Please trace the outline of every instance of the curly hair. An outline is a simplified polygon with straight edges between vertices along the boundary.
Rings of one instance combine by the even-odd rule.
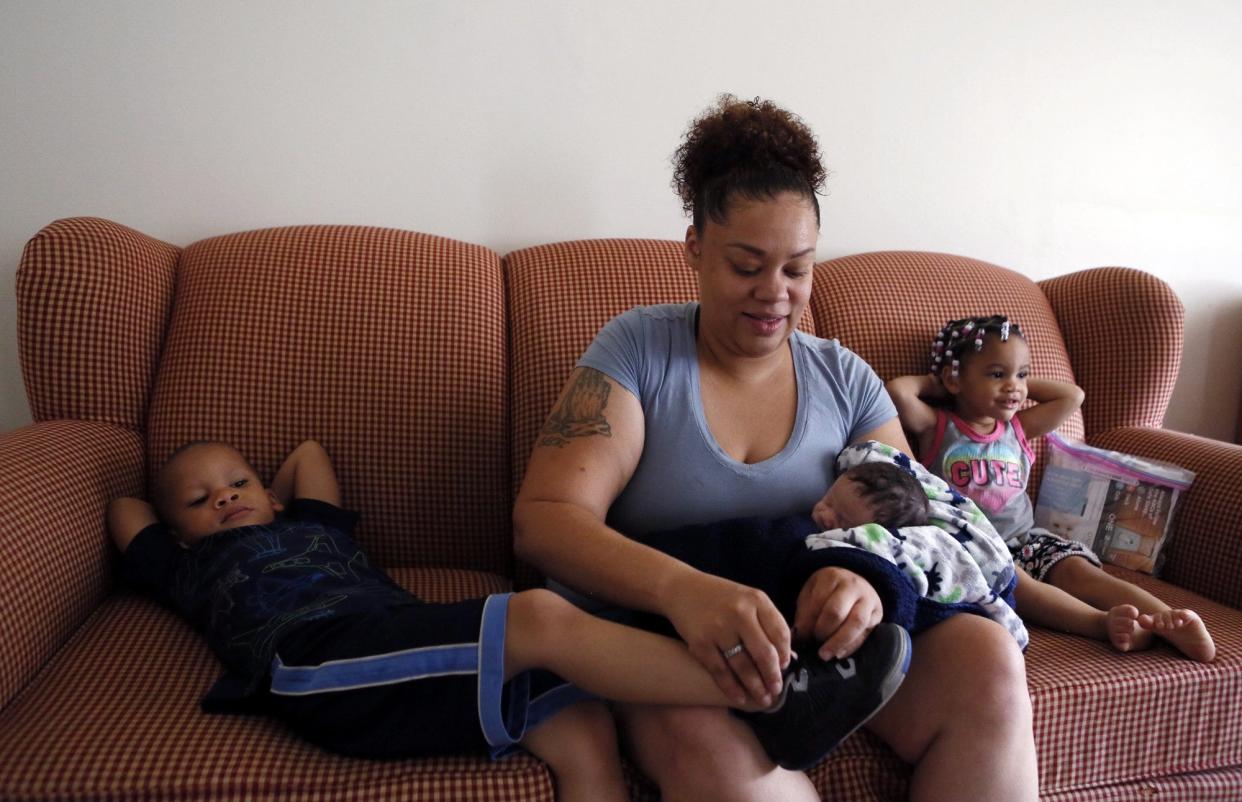
[[[767,100],[741,100],[729,94],[722,94],[714,105],[691,123],[680,146],[673,156],[674,170],[673,186],[697,229],[701,230],[707,218],[719,224],[725,222],[728,202],[736,195],[753,200],[769,198],[786,191],[801,195],[811,200],[818,224],[820,213],[817,195],[822,193],[827,174],[822,162],[818,144],[811,130],[799,117]]]

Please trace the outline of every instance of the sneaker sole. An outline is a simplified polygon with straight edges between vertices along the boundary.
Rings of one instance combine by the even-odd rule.
[[[900,659],[895,662],[883,679],[879,687],[881,700],[868,714],[843,734],[837,742],[827,751],[829,753],[858,729],[862,727],[884,708],[904,681],[909,667],[912,654],[912,642],[909,634],[903,627],[896,627],[900,634]],[[789,761],[779,762],[782,768],[798,771],[805,771],[820,761],[827,753],[821,753],[800,762]]]
[[[885,676],[880,686],[881,702],[870,713],[847,732],[842,741],[851,734],[863,726],[884,708],[904,681],[909,667],[912,654],[912,643],[909,633],[902,627],[896,627],[900,633],[900,659]]]

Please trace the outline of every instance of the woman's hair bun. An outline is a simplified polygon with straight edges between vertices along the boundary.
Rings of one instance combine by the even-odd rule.
[[[827,174],[822,162],[818,144],[811,129],[796,115],[764,99],[742,100],[730,94],[722,94],[713,105],[691,123],[680,146],[674,155],[674,187],[682,201],[684,210],[694,217],[696,226],[701,225],[704,212],[722,221],[728,196],[738,191],[748,197],[771,196],[781,191],[800,191],[815,201],[815,195],[821,193]]]

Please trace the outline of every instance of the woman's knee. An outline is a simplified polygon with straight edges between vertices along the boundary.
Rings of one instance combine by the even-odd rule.
[[[959,641],[960,652],[956,665],[950,665],[948,670],[954,670],[960,680],[956,689],[957,701],[962,702],[966,718],[995,722],[994,726],[1013,726],[1030,728],[1031,708],[1023,655],[1015,640],[1005,629],[989,620],[975,618],[975,625]]]
[[[1023,657],[1015,641],[1003,627],[985,618],[964,614],[952,618],[919,635],[914,642],[913,660],[905,681],[895,697],[868,725],[907,762],[918,762],[931,746],[945,738],[998,738],[1030,730],[1031,714]]]

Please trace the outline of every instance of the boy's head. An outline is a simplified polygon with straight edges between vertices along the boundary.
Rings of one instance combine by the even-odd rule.
[[[905,470],[893,464],[884,462],[867,462],[849,469],[840,475],[812,511],[812,516],[818,525],[826,529],[848,528],[874,522],[891,528],[926,524],[930,513],[927,496],[918,480]]]
[[[194,442],[181,447],[166,461],[157,474],[154,489],[155,508],[162,520],[171,527],[183,542],[192,543],[218,532],[249,525],[271,523],[282,506],[273,493],[265,488],[257,474],[240,452],[227,444],[215,442]]]

